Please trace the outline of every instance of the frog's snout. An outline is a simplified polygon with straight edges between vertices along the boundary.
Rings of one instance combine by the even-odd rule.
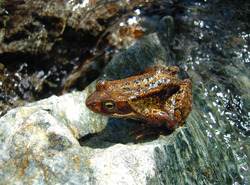
[[[93,111],[94,112],[95,112],[99,113],[100,111],[100,109],[101,105],[100,107],[101,103],[97,101],[96,102],[95,96],[91,95],[86,99],[85,105],[86,103],[86,107]]]

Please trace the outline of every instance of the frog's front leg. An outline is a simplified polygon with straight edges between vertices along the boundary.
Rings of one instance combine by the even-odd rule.
[[[164,110],[165,111],[159,110],[152,109],[147,111],[149,112],[145,114],[147,117],[147,123],[148,127],[156,128],[159,127],[166,127],[167,125],[167,129],[171,130],[175,130],[176,129],[178,125],[175,124],[174,115],[174,108],[172,105],[169,110],[168,108],[168,111]]]
[[[176,130],[174,129],[178,126],[173,126],[176,123],[174,121],[174,116],[166,112],[159,110],[152,109],[148,109],[143,112],[143,116],[146,116],[147,123],[140,128],[134,131],[130,132],[130,135],[136,134],[137,132],[136,140],[138,140],[146,136],[153,135],[159,136],[165,129],[166,131],[166,122],[167,122],[169,126],[167,129],[172,130]],[[171,125],[172,125],[172,127],[170,126]]]

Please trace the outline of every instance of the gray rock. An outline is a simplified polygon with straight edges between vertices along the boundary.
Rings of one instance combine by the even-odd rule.
[[[136,143],[134,137],[127,133],[139,127],[138,123],[131,120],[108,118],[91,112],[85,106],[85,100],[89,93],[94,90],[95,82],[82,92],[76,92],[58,97],[54,96],[44,100],[11,110],[0,119],[0,169],[1,183],[6,184],[136,184],[230,184],[244,182],[241,175],[245,173],[239,170],[243,166],[247,167],[246,163],[237,159],[237,149],[229,146],[224,136],[229,130],[235,129],[226,119],[220,116],[218,109],[214,108],[211,99],[203,98],[210,104],[202,104],[202,94],[206,93],[199,84],[200,75],[188,68],[187,73],[180,71],[180,77],[189,74],[194,86],[194,104],[193,109],[185,124],[170,134],[163,134],[158,138],[150,137]],[[108,65],[100,78],[114,79],[126,77],[139,70],[152,65],[173,65],[168,63],[171,57],[162,43],[157,34],[150,34],[128,50],[116,56]],[[210,109],[206,113],[205,109]]]

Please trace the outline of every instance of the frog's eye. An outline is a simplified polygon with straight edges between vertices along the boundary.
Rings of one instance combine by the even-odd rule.
[[[104,108],[109,111],[113,111],[116,110],[117,106],[117,103],[112,101],[104,101],[103,104]]]

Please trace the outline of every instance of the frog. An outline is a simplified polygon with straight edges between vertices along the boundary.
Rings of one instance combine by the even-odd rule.
[[[179,71],[178,66],[151,66],[132,76],[122,79],[110,81],[104,80],[100,80],[96,85],[96,91],[89,95],[89,96],[86,100],[86,106],[93,112],[106,116],[120,118],[128,118],[136,120],[144,120],[145,123],[139,129],[130,132],[130,136],[137,133],[136,140],[138,140],[148,135],[160,135],[165,130],[173,131],[184,123],[192,109],[192,102],[193,96],[192,83],[190,79],[182,80],[175,76]]]

